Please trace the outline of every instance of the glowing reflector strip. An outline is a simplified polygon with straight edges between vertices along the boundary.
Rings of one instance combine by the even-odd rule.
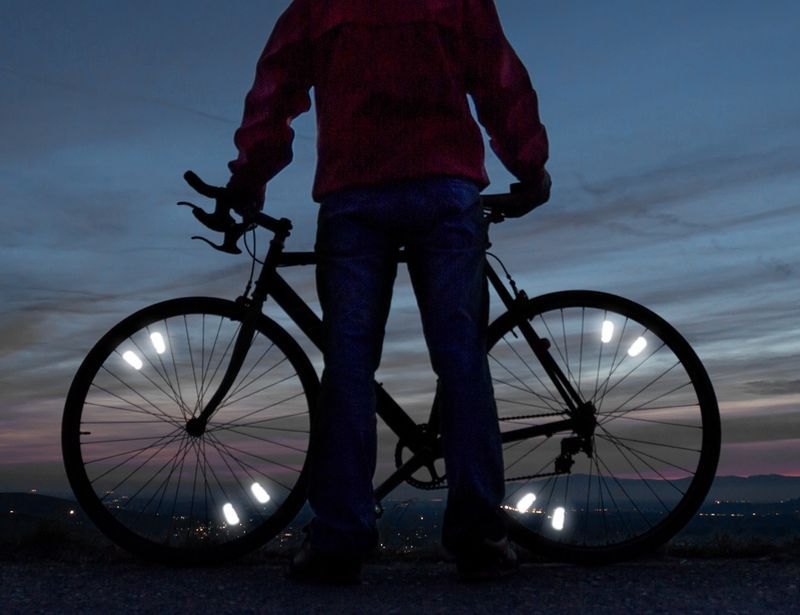
[[[260,503],[263,504],[267,503],[270,499],[269,495],[266,491],[258,482],[254,482],[251,486],[251,491],[256,500]]]
[[[628,351],[629,356],[634,357],[640,354],[644,350],[647,345],[647,341],[643,337],[639,337],[630,347]]]
[[[158,354],[163,354],[166,350],[166,345],[163,336],[157,332],[153,332],[150,336],[151,343]]]
[[[143,366],[143,363],[139,357],[132,351],[126,351],[122,356],[125,361],[132,367],[137,370],[141,370]]]
[[[611,321],[605,320],[602,325],[601,336],[601,341],[604,343],[609,343],[613,337],[614,329],[614,325]]]
[[[537,497],[532,493],[528,493],[519,500],[517,504],[517,508],[518,512],[523,513],[527,512],[535,501]]]
[[[232,504],[226,503],[223,507],[223,512],[226,522],[230,525],[239,525],[240,520]]]
[[[552,527],[556,530],[563,530],[565,518],[565,509],[562,507],[558,507],[553,511],[552,523]]]

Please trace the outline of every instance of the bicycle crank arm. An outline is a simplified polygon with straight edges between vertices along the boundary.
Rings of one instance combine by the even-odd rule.
[[[379,502],[398,486],[409,479],[414,473],[430,461],[428,455],[420,454],[415,454],[374,490],[374,496],[377,502]]]

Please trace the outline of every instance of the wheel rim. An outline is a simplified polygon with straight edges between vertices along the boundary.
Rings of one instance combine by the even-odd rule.
[[[538,335],[550,342],[550,353],[584,400],[594,404],[596,425],[591,440],[592,457],[583,450],[572,455],[571,473],[537,477],[553,472],[565,438],[576,435],[569,433],[505,443],[504,458],[507,484],[504,508],[525,539],[567,554],[590,556],[592,552],[607,558],[612,552],[624,556],[668,539],[690,518],[704,498],[715,472],[719,446],[719,426],[713,390],[699,361],[683,339],[668,324],[641,306],[602,293],[557,293],[531,302],[528,317]],[[502,432],[567,418],[561,399],[521,335],[512,335],[510,317],[504,326],[495,327],[489,357]]]
[[[188,421],[199,413],[220,382],[240,327],[239,310],[226,302],[199,305],[187,312],[187,303],[175,302],[164,308],[145,310],[119,324],[91,352],[78,374],[68,399],[64,430],[65,460],[76,495],[98,525],[124,546],[148,555],[204,560],[246,550],[281,529],[303,501],[304,468],[309,437],[308,375],[286,356],[286,350],[266,336],[282,337],[260,325],[241,371],[202,434],[192,435],[186,428]]]

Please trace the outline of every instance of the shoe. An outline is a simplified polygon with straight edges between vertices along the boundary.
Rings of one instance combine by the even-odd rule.
[[[289,567],[288,578],[297,582],[342,585],[355,585],[361,582],[360,574],[362,562],[359,558],[330,555],[314,550],[311,546],[310,540],[306,538],[299,550],[292,559]]]
[[[507,537],[497,540],[485,539],[472,547],[460,550],[456,557],[456,565],[459,577],[466,582],[479,582],[496,580],[515,574],[518,569],[518,559]]]

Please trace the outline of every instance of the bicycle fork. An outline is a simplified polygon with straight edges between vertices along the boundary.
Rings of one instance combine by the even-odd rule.
[[[261,273],[255,284],[255,288],[249,300],[247,296],[250,288],[250,281],[243,295],[236,301],[247,309],[231,355],[231,359],[220,383],[213,395],[199,415],[187,421],[186,430],[192,437],[199,437],[205,432],[209,419],[217,410],[229,392],[244,363],[256,332],[257,322],[261,315],[261,310],[267,298],[270,274],[279,263],[286,239],[291,235],[292,224],[288,219],[282,218],[276,222],[275,233],[264,261]]]
[[[209,419],[218,408],[230,390],[244,362],[255,335],[256,321],[259,312],[251,309],[244,320],[233,349],[231,359],[219,385],[211,398],[198,416],[192,418],[187,421],[186,427],[187,433],[194,437],[199,437],[204,433]]]

